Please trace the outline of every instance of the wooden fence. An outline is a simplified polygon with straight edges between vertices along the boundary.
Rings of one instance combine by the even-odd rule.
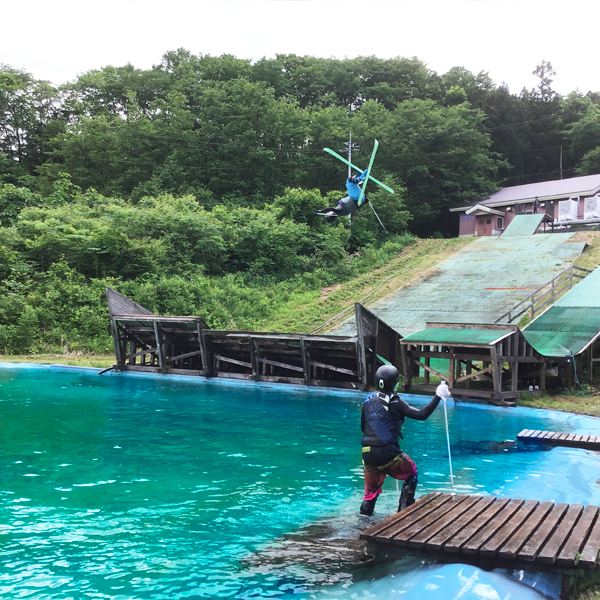
[[[529,311],[532,320],[538,314],[551,305],[563,294],[572,288],[576,279],[582,279],[592,271],[572,265],[566,269],[528,296],[515,305],[508,311],[496,319],[495,323],[511,323]]]

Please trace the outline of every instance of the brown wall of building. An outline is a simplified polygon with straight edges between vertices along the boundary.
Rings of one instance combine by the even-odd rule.
[[[459,230],[459,236],[471,236],[475,235],[477,222],[476,217],[463,213],[460,215]]]

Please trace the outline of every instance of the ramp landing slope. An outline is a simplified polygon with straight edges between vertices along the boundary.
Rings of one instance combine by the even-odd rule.
[[[600,337],[600,266],[558,300],[555,304],[528,325],[523,331],[523,335],[536,351],[545,356],[552,357],[561,357],[579,354],[585,350]]]
[[[518,236],[482,237],[433,269],[411,285],[405,286],[392,295],[368,307],[378,317],[403,336],[422,330],[427,322],[470,323],[493,323],[517,303],[567,268],[584,249],[585,244],[570,242],[573,233],[559,234],[555,233]],[[343,323],[335,332],[344,335],[352,335],[357,332],[354,318]]]

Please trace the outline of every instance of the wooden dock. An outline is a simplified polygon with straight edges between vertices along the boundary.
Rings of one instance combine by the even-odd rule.
[[[588,434],[576,434],[561,432],[534,430],[525,429],[517,435],[517,440],[525,442],[531,442],[556,446],[574,447],[584,449],[600,451],[600,436]]]
[[[600,547],[600,530],[599,507],[531,500],[453,494],[434,492],[421,498],[409,508],[363,531],[360,538],[380,548],[395,549],[410,554],[447,561],[473,564],[487,568],[514,568],[567,573],[577,567],[596,569]]]

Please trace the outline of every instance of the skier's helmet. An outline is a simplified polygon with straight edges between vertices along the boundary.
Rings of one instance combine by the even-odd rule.
[[[399,373],[397,368],[391,365],[383,365],[376,370],[375,377],[375,384],[379,390],[388,393],[393,391],[399,379]]]

